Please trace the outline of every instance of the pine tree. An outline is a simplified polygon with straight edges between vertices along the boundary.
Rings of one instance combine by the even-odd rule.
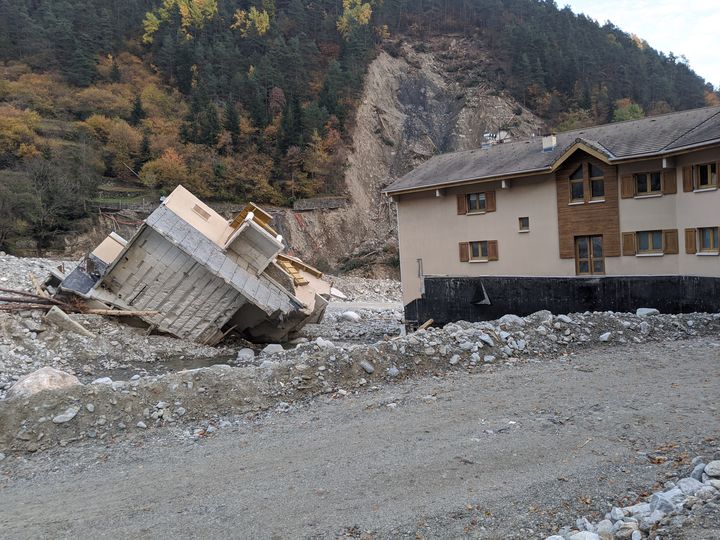
[[[109,77],[110,81],[116,83],[120,82],[121,80],[121,73],[118,65],[116,60],[114,58],[113,60]]]
[[[130,120],[130,125],[137,126],[140,122],[146,115],[142,105],[141,96],[137,94],[134,101],[133,106],[131,113]]]
[[[240,140],[240,132],[239,117],[233,99],[227,99],[224,115],[224,127],[230,134],[233,148],[236,152],[239,148]]]

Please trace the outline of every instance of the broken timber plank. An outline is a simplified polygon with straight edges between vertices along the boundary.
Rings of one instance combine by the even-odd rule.
[[[140,311],[126,310],[104,309],[88,309],[81,312],[88,314],[96,315],[113,316],[138,316],[138,317],[159,315],[157,314],[161,313],[157,311]]]

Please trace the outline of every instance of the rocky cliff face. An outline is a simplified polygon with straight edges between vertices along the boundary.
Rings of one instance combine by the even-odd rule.
[[[371,64],[366,77],[362,102],[358,109],[345,179],[350,205],[340,210],[299,213],[284,211],[280,217],[281,229],[298,255],[316,263],[336,266],[338,262],[366,274],[392,275],[397,243],[396,224],[393,205],[380,193],[383,188],[434,154],[480,147],[485,133],[507,132],[512,139],[528,137],[542,129],[541,122],[511,98],[496,91],[483,74],[492,66],[480,47],[470,39],[450,36],[416,43],[410,41],[387,46]]]

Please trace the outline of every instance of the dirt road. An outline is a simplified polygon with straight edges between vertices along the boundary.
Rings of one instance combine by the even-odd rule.
[[[631,489],[638,494],[690,467],[682,452],[716,452],[720,425],[720,344],[703,339],[658,344],[606,348],[555,360],[500,367],[472,375],[461,373],[406,382],[339,399],[318,399],[287,413],[274,413],[196,443],[164,431],[148,432],[146,439],[113,446],[78,446],[31,456],[25,463],[9,458],[0,463],[0,535],[4,538],[122,538],[334,538],[342,534],[358,536],[369,530],[376,538],[419,537],[458,538],[543,538],[555,524],[571,524],[577,517],[606,511]],[[646,456],[651,451],[668,460],[654,465]]]

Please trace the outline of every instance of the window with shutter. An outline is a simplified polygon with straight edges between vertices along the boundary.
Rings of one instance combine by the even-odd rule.
[[[622,235],[622,252],[624,256],[634,256],[636,253],[636,238],[634,232],[623,232]]]
[[[683,169],[683,192],[689,192],[693,191],[693,170],[691,166],[684,166]]]
[[[698,229],[699,245],[699,251],[707,253],[718,253],[719,249],[718,238],[718,227],[704,227]]]
[[[685,246],[687,254],[694,254],[697,252],[696,243],[696,228],[686,228],[685,231]]]
[[[624,175],[621,179],[621,198],[633,198],[635,194],[635,183],[633,175]]]
[[[460,242],[459,245],[459,258],[460,262],[468,262],[469,260],[469,247],[468,242]]]
[[[663,171],[662,176],[662,194],[677,194],[677,185],[676,170],[674,169]]]
[[[678,232],[675,228],[671,230],[663,230],[663,254],[678,254],[679,252]]]
[[[657,230],[651,231],[640,231],[636,233],[636,249],[638,254],[659,254],[663,253],[663,231]]]

